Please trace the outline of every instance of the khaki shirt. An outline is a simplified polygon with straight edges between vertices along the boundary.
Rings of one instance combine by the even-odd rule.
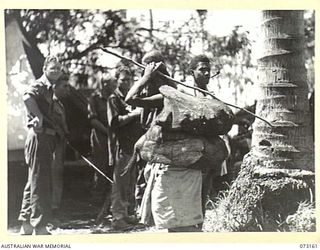
[[[25,92],[23,96],[23,100],[25,100],[29,98],[30,97],[34,98],[37,104],[39,109],[44,116],[51,120],[53,120],[53,92],[52,85],[44,74],[42,76],[30,85]],[[34,113],[33,115],[28,109],[27,111],[27,125],[29,128],[34,126],[33,124],[33,120],[35,117]],[[49,122],[45,119],[43,121],[43,128],[47,128],[52,129],[54,130],[54,126]]]

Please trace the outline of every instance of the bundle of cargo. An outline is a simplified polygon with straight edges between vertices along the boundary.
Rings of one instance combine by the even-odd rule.
[[[136,145],[137,148],[142,159],[149,162],[156,162],[178,167],[192,166],[192,168],[202,168],[202,166],[194,164],[204,157],[209,162],[216,162],[221,164],[227,155],[227,149],[223,140],[218,136],[214,136],[206,138],[202,136],[191,135],[187,133],[178,131],[168,131],[158,125],[153,125],[144,136],[140,138]]]
[[[224,103],[216,99],[210,99],[203,97],[197,97],[186,94],[166,85],[160,87],[160,91],[164,97],[164,107],[162,112],[157,117],[157,123],[168,130],[183,131],[193,134],[198,135],[210,136],[226,134],[231,128],[233,124],[233,120],[234,116],[232,110]]]
[[[230,129],[233,123],[233,113],[226,105],[217,100],[211,99],[194,97],[183,93],[169,86],[161,86],[160,91],[164,97],[164,107],[161,113],[158,115],[153,124],[145,134],[135,143],[134,156],[128,164],[124,172],[125,174],[134,164],[138,155],[144,160],[148,162],[161,163],[174,167],[181,167],[202,169],[203,168],[220,168],[228,153],[225,143],[218,135],[226,134]]]

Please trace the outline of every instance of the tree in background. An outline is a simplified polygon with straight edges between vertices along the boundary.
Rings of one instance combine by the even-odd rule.
[[[206,29],[207,21],[207,10],[195,10],[190,12],[190,16],[179,26],[173,19],[160,23],[155,21],[151,10],[146,10],[146,15],[149,25],[143,26],[139,17],[127,17],[127,10],[30,10],[6,10],[6,24],[13,16],[18,23],[23,39],[23,43],[29,63],[36,79],[40,76],[44,57],[49,53],[58,53],[61,57],[64,65],[71,75],[70,82],[73,87],[72,96],[67,101],[72,110],[66,112],[71,114],[71,121],[77,120],[76,124],[82,124],[87,127],[85,119],[87,102],[86,97],[91,90],[97,88],[102,74],[111,74],[118,59],[107,55],[97,48],[102,46],[132,58],[140,62],[143,55],[147,50],[154,48],[160,50],[166,59],[171,75],[180,80],[186,80],[188,64],[192,56],[192,49],[200,42],[203,49],[208,55],[216,66],[216,71],[221,70],[220,79],[215,79],[218,85],[224,85],[223,81],[228,81],[231,89],[243,89],[239,83],[247,82],[245,74],[238,74],[239,70],[234,68],[234,64],[243,65],[244,55],[250,55],[250,45],[246,37],[246,33],[241,31],[237,28],[227,36],[219,37],[209,33]],[[240,92],[233,91],[235,103]],[[135,72],[140,75],[140,68]],[[248,72],[242,68],[241,72]],[[72,117],[77,113],[79,117]],[[76,134],[87,134],[80,132]],[[78,88],[80,91],[73,91]]]
[[[132,48],[135,46],[134,39],[129,40],[130,36],[123,33],[123,26],[128,25],[125,20],[125,11],[79,10],[6,10],[6,26],[14,18],[19,26],[23,39],[23,45],[30,65],[35,78],[41,77],[44,58],[48,53],[57,53],[62,59],[64,67],[68,70],[71,75],[71,83],[74,87],[71,96],[65,100],[67,111],[68,123],[74,143],[78,145],[79,150],[84,153],[89,150],[89,133],[90,129],[89,122],[87,118],[87,102],[86,97],[88,94],[87,87],[96,88],[101,74],[109,69],[99,64],[99,58],[101,54],[98,54],[96,48],[99,46],[105,46],[128,49],[128,42]],[[86,138],[79,141],[80,135]],[[137,49],[132,49],[133,52],[140,51]],[[81,90],[76,92],[75,87]],[[82,145],[87,145],[82,149]]]
[[[139,24],[139,18],[126,18],[126,10],[7,10],[6,15],[15,15],[29,47],[35,51],[34,56],[29,58],[31,66],[36,76],[38,76],[37,65],[41,65],[43,58],[42,53],[57,52],[61,54],[65,65],[72,68],[70,73],[87,75],[91,77],[105,69],[99,62],[101,55],[96,49],[99,45],[111,49],[115,49],[139,61],[148,48],[153,47],[160,50],[164,54],[168,64],[172,69],[172,76],[177,71],[182,73],[183,80],[187,74],[188,63],[192,55],[192,49],[200,40],[203,51],[207,51],[209,57],[219,64],[231,63],[230,59],[226,62],[218,63],[222,57],[229,56],[233,57],[242,50],[247,50],[246,55],[250,49],[248,40],[245,32],[240,31],[238,26],[228,36],[218,37],[209,33],[205,28],[207,10],[197,10],[191,13],[191,17],[180,26],[174,25],[174,21],[167,21],[156,27],[153,20],[152,10],[149,10],[150,27],[144,27]],[[233,58],[233,62],[240,59]]]
[[[179,80],[186,80],[188,64],[195,46],[200,45],[201,51],[205,51],[215,66],[215,70],[221,72],[219,77],[211,81],[212,85],[219,87],[213,91],[224,94],[228,92],[229,96],[223,96],[226,101],[242,106],[252,104],[248,102],[245,90],[252,88],[255,81],[256,66],[251,57],[251,44],[248,38],[248,32],[238,25],[228,35],[219,37],[207,31],[209,10],[195,10],[191,12],[189,17],[180,25],[171,20],[156,24],[151,10],[146,10],[145,19],[149,20],[149,27],[142,26],[139,17],[128,19],[126,10],[6,10],[6,21],[13,15],[19,24],[21,32],[24,36],[24,46],[35,77],[40,77],[44,54],[51,52],[57,52],[62,56],[64,64],[71,74],[75,88],[85,89],[89,87],[96,88],[102,74],[109,73],[113,70],[105,66],[105,60],[109,60],[101,50],[96,50],[100,45],[117,51],[139,61],[146,50],[153,48],[158,49],[164,54],[171,74]],[[305,21],[305,32],[307,40],[307,49],[306,49],[309,85],[311,91],[314,81],[313,72],[314,50],[314,12],[309,12],[309,16]],[[82,95],[77,95],[75,102],[82,113],[86,111],[86,98]]]
[[[6,15],[15,15],[21,30],[30,48],[38,53],[33,53],[41,59],[34,57],[29,57],[30,64],[36,77],[39,75],[35,66],[42,63],[44,56],[42,53],[55,53],[60,54],[66,67],[71,67],[71,72],[75,74],[93,75],[104,68],[97,63],[98,58],[95,49],[99,46],[105,46],[128,49],[128,43],[130,43],[130,49],[136,52],[134,40],[130,39],[130,34],[126,35],[123,27],[127,24],[125,20],[125,11],[121,10],[117,11],[86,10],[8,10]]]
[[[185,80],[188,66],[194,47],[200,43],[201,51],[207,53],[221,73],[220,79],[229,79],[230,87],[239,88],[237,95],[242,95],[243,85],[252,84],[254,80],[250,75],[256,68],[251,59],[251,44],[248,38],[248,31],[237,25],[229,34],[221,37],[212,34],[207,30],[209,25],[207,18],[210,11],[206,10],[194,10],[183,24],[177,25],[174,20],[169,20],[156,25],[151,9],[145,11],[149,13],[144,18],[149,20],[150,27],[143,27],[138,17],[128,19],[126,10],[6,10],[6,19],[11,15],[15,16],[25,37],[25,45],[31,66],[36,77],[40,75],[39,68],[43,62],[44,54],[51,52],[57,52],[61,54],[65,64],[76,77],[80,86],[89,85],[94,87],[97,79],[102,72],[111,70],[103,65],[103,53],[95,48],[102,46],[116,50],[139,61],[145,52],[152,47],[160,50],[164,54],[171,71],[172,76],[180,76],[181,80]],[[314,11],[306,21],[306,34],[308,38],[310,51],[312,54],[314,38]],[[235,96],[235,103],[237,103],[237,96]]]

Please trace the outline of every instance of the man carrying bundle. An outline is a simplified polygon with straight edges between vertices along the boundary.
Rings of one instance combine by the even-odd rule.
[[[197,225],[203,221],[201,209],[201,179],[202,181],[201,171],[196,169],[178,168],[160,163],[154,162],[155,163],[148,162],[145,168],[147,184],[141,207],[141,222],[145,224],[150,224],[154,222],[158,229],[168,229],[169,232],[192,232],[201,231]],[[167,72],[163,63],[164,60],[159,51],[151,51],[144,56],[143,61],[146,66],[143,76],[132,87],[129,91],[126,97],[126,102],[132,105],[144,108],[143,115],[143,125],[149,127],[163,108],[163,96],[159,91],[159,87],[169,83],[156,74],[156,70],[166,74]]]
[[[142,78],[134,84],[127,94],[126,101],[130,104],[144,108],[144,117],[152,118],[148,131],[135,145],[135,154],[148,162],[145,168],[147,184],[142,203],[141,216],[141,222],[145,224],[153,223],[160,229],[166,229],[170,232],[192,232],[201,231],[200,225],[203,221],[201,194],[202,180],[202,169],[210,167],[219,168],[227,154],[225,145],[218,135],[226,133],[231,128],[233,115],[230,109],[220,101],[194,97],[182,93],[171,87],[173,84],[157,72],[157,70],[164,74],[167,73],[162,55],[155,50],[146,54],[143,59],[143,63],[147,64]],[[144,122],[151,119],[143,119]]]
[[[207,86],[209,82],[211,73],[211,67],[209,58],[205,55],[198,55],[191,59],[189,67],[190,72],[193,77],[194,81],[194,86],[207,91]],[[202,170],[203,174],[202,189],[202,203],[203,217],[205,213],[205,208],[206,200],[207,196],[210,192],[212,185],[213,178],[220,176],[223,176],[227,174],[227,164],[225,159],[221,165],[221,169],[217,169],[207,168]],[[204,93],[197,90],[194,90],[193,96],[212,98]],[[228,139],[226,135],[222,135],[221,138],[225,141],[228,151],[228,156],[230,153],[230,147]]]

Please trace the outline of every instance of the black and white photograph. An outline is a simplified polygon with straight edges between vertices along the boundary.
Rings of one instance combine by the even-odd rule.
[[[128,234],[158,234],[165,235],[249,232],[296,232],[315,233],[316,229],[314,92],[315,88],[315,9],[233,9],[198,8],[190,9],[159,8],[79,9],[75,8],[49,9],[4,9],[7,116],[7,184],[7,231],[9,235],[53,235]]]

